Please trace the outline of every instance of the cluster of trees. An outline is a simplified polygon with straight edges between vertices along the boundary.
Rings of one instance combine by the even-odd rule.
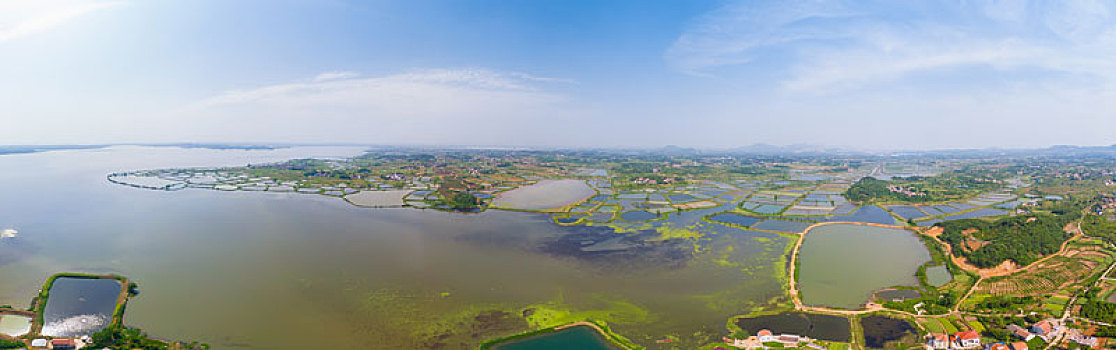
[[[985,325],[985,330],[980,333],[986,337],[1002,341],[1008,341],[1013,339],[1013,334],[1005,329],[1011,324],[1023,326],[1037,322],[1043,319],[1046,316],[1038,314],[1029,314],[1024,317],[978,317],[978,321]]]
[[[25,348],[26,344],[20,341],[0,339],[0,349],[12,349]]]
[[[1031,296],[1020,297],[998,296],[992,296],[974,305],[974,309],[977,309],[1001,313],[1016,313],[1021,309],[1029,305],[1039,302],[1039,300]]]
[[[1029,264],[1046,255],[1057,252],[1061,246],[1071,235],[1063,230],[1065,225],[1079,217],[1080,213],[1070,212],[1060,214],[1044,214],[1024,215],[1002,218],[991,222],[979,219],[967,219],[937,223],[945,232],[939,237],[951,246],[956,254],[966,257],[972,264],[982,268],[996,266],[1006,260],[1011,260],[1021,265]],[[969,251],[964,248],[966,241],[971,238],[988,242],[974,251]],[[964,232],[969,230],[978,230],[970,236]]]
[[[1088,235],[1105,239],[1110,242],[1116,243],[1116,221],[1112,220],[1109,215],[1105,214],[1100,215],[1092,214],[1088,214],[1082,221],[1082,228]]]
[[[886,308],[910,312],[914,313],[918,311],[914,309],[914,305],[918,304],[922,304],[921,310],[928,314],[944,314],[949,312],[951,307],[956,303],[957,296],[953,291],[949,291],[939,294],[934,293],[933,290],[924,291],[924,296],[921,298],[902,301],[887,301],[882,305]]]
[[[116,350],[132,350],[136,349],[149,350],[165,350],[170,348],[172,345],[161,340],[151,338],[144,332],[136,328],[131,328],[119,325],[111,325],[95,333],[91,336],[93,343],[92,348],[100,349],[104,348]],[[176,343],[178,349],[199,350],[203,350],[211,348],[208,344],[193,342],[186,344]]]
[[[1106,338],[1116,337],[1116,327],[1110,326],[1098,326],[1094,334],[1092,334],[1096,337],[1108,337]]]
[[[896,194],[888,190],[888,182],[871,177],[866,177],[859,180],[846,190],[845,197],[852,201],[863,202],[876,199],[894,198]]]
[[[861,179],[850,187],[845,194],[849,200],[861,202],[870,201],[883,201],[917,203],[940,202],[954,200],[978,193],[999,188],[1000,184],[997,183],[994,177],[979,169],[964,169],[929,177],[917,176],[898,178],[888,181],[867,177]],[[909,188],[914,188],[923,195],[910,196],[888,190],[888,184]]]
[[[1091,300],[1082,305],[1080,312],[1081,316],[1093,320],[1108,323],[1112,323],[1116,322],[1116,304],[1098,300]]]
[[[455,191],[449,193],[445,199],[446,204],[454,209],[472,209],[477,208],[479,204],[477,198],[469,192],[463,191]]]
[[[916,202],[925,202],[933,200],[932,196],[927,195],[915,196],[909,196],[901,193],[893,192],[888,189],[889,182],[871,177],[866,177],[859,180],[846,190],[845,197],[852,201],[862,202],[873,201],[893,201]]]

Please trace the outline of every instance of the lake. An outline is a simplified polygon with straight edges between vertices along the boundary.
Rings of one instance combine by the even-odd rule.
[[[187,167],[238,166],[312,156],[338,157],[359,155],[360,148],[299,148],[253,151],[135,147],[111,148],[0,156],[0,229],[18,229],[18,236],[0,240],[0,303],[25,309],[48,276],[60,271],[121,274],[138,283],[141,294],[129,301],[125,322],[161,338],[199,340],[219,349],[371,348],[424,349],[473,349],[485,340],[531,330],[522,313],[527,308],[554,310],[553,314],[602,315],[614,331],[650,349],[669,348],[654,342],[672,334],[680,339],[673,345],[692,349],[726,335],[725,322],[732,316],[766,306],[783,295],[785,252],[791,240],[770,234],[742,231],[720,237],[697,256],[690,240],[658,241],[655,232],[616,233],[607,227],[559,226],[548,215],[494,210],[467,214],[405,208],[377,209],[355,207],[340,198],[289,192],[234,192],[192,189],[171,192],[139,189],[108,183],[105,175],[119,171]],[[696,210],[693,215],[677,215],[679,224],[699,221],[704,214]],[[615,240],[609,249],[590,249],[583,243]]]
[[[903,229],[847,224],[830,224],[816,227],[807,233],[799,253],[798,283],[803,302],[810,305],[856,309],[868,300],[873,291],[892,286],[916,286],[918,281],[915,275],[918,267],[931,260],[927,249],[914,233]]]

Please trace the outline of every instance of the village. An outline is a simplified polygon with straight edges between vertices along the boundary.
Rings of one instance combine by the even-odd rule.
[[[922,337],[925,342],[921,345],[927,350],[1029,350],[1037,339],[1042,344],[1053,344],[1035,350],[1054,349],[1103,349],[1100,338],[1085,334],[1090,330],[1070,327],[1057,318],[1047,318],[1026,327],[1015,325],[1010,325],[1004,329],[1010,333],[1014,341],[1000,341],[991,339],[974,330],[966,330],[950,334],[942,333],[929,333]],[[806,348],[818,350],[832,349],[820,344],[818,340],[796,334],[775,334],[767,329],[761,329],[754,335],[743,338],[725,336],[722,341],[729,347],[740,349]],[[714,347],[713,350],[729,350],[724,347]]]

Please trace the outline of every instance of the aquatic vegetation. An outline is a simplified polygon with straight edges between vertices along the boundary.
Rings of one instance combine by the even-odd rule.
[[[561,302],[554,302],[530,305],[522,310],[528,324],[534,328],[547,328],[582,321],[604,321],[626,323],[648,323],[653,322],[657,319],[646,309],[627,301],[598,298],[598,303],[603,307],[599,309],[578,310]]]

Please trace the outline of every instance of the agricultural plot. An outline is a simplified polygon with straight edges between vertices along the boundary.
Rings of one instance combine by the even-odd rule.
[[[959,210],[959,211],[963,211],[973,209],[977,207],[970,204],[964,203],[949,203],[948,205]]]
[[[1069,252],[1064,256],[1056,256],[1022,272],[1007,276],[990,278],[977,287],[979,293],[998,296],[1008,295],[1013,296],[1047,296],[1055,294],[1075,283],[1086,278],[1103,263],[1094,259],[1103,257],[1104,262],[1110,261],[1112,256],[1107,253],[1095,250],[1074,250]]]
[[[1009,212],[1003,210],[988,208],[979,209],[967,212],[944,217],[942,219],[946,221],[953,220],[958,220],[963,219],[984,217],[997,216],[1009,214]]]
[[[956,213],[961,211],[960,209],[947,205],[935,205],[927,207],[933,210],[936,210],[944,214]]]

